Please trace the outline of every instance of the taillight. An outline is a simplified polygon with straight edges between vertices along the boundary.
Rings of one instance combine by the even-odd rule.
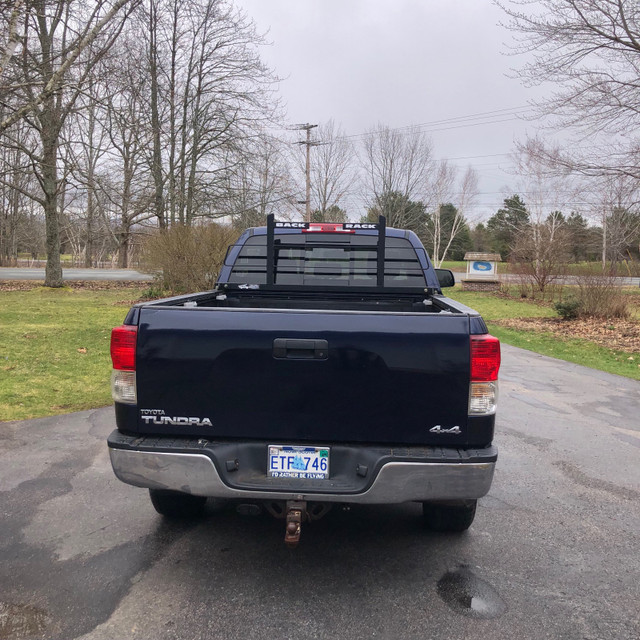
[[[124,370],[135,371],[137,332],[137,326],[124,325],[116,327],[112,330],[111,339],[111,356],[114,370]]]
[[[495,413],[496,409],[498,393],[498,375],[501,359],[499,339],[485,333],[484,335],[472,335],[471,340],[470,387],[468,411],[469,415],[490,415]]]
[[[124,325],[113,328],[111,338],[111,355],[113,366],[113,370],[111,378],[111,390],[114,401],[126,404],[137,404],[136,365],[137,326]]]
[[[471,336],[471,381],[477,381],[484,382],[497,380],[501,360],[500,347],[500,343],[498,339],[488,334]]]

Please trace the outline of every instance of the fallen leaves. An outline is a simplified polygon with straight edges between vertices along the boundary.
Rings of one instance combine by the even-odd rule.
[[[604,321],[600,319],[587,319],[565,320],[558,318],[535,318],[517,318],[494,320],[493,322],[500,326],[521,330],[529,330],[550,333],[567,338],[578,338],[588,340],[609,349],[631,353],[640,354],[640,324],[629,320],[616,320],[613,326],[610,321]],[[628,360],[634,360],[634,356],[630,356]]]
[[[130,281],[70,281],[64,281],[64,287],[76,290],[88,290],[95,291],[125,289],[140,289],[149,283],[144,282]],[[0,282],[0,292],[29,291],[43,287],[43,280],[6,280]]]

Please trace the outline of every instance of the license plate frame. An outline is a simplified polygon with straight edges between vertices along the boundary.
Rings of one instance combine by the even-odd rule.
[[[270,444],[267,448],[267,477],[307,480],[325,480],[329,478],[330,470],[330,448],[321,446],[307,446]]]

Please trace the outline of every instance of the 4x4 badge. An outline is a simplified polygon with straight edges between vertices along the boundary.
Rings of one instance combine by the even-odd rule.
[[[460,434],[461,430],[459,426],[455,426],[447,429],[443,429],[440,425],[436,425],[429,430],[431,433],[442,434]]]

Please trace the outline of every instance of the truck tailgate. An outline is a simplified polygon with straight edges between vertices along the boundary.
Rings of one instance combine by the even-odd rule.
[[[141,307],[139,317],[137,363],[138,406],[126,430],[146,433],[223,438],[269,439],[272,443],[298,441],[313,443],[348,442],[412,443],[438,446],[453,440],[463,446],[466,439],[469,384],[469,316],[455,314],[346,312],[166,307]],[[441,431],[458,426],[461,433],[452,438]],[[439,424],[440,432],[429,432]]]

